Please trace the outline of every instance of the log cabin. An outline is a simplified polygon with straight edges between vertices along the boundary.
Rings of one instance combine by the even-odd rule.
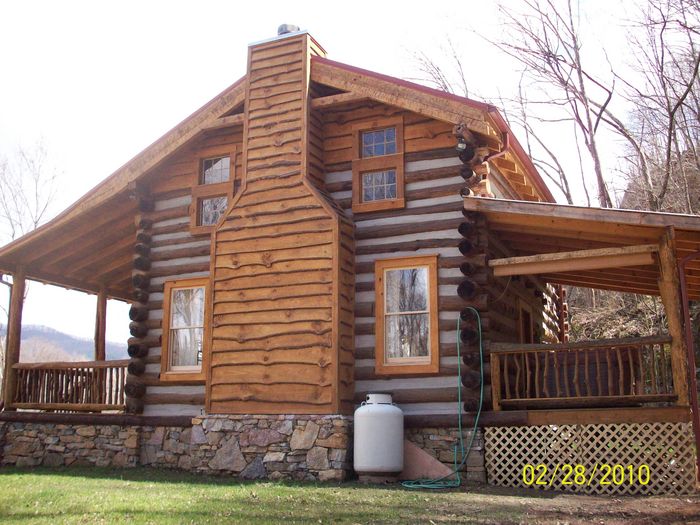
[[[700,298],[700,217],[559,205],[496,107],[331,60],[307,31],[292,30],[248,47],[246,75],[171,130],[48,223],[0,249],[0,272],[13,276],[2,413],[3,465],[69,465],[78,460],[113,466],[149,465],[230,473],[246,478],[343,480],[351,470],[352,413],[369,392],[390,393],[405,415],[406,438],[432,457],[451,466],[455,460],[460,421],[476,438],[459,468],[467,479],[521,487],[524,465],[583,464],[652,465],[652,483],[572,486],[580,491],[636,493],[685,492],[695,484],[694,435],[690,419],[698,412],[686,302]],[[22,307],[26,279],[96,294],[95,361],[72,363],[22,363],[20,346]],[[660,296],[667,311],[668,332],[635,339],[568,342],[566,291],[568,285]],[[128,360],[106,362],[104,352],[106,299],[130,302]],[[124,444],[121,451],[98,444],[102,435]],[[660,443],[648,450],[639,441]],[[570,488],[557,478],[553,488]]]

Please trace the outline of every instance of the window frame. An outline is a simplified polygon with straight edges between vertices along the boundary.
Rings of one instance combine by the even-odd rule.
[[[438,255],[427,255],[425,256],[405,257],[379,260],[375,261],[375,374],[380,375],[423,375],[439,373],[440,360],[439,341],[439,320],[438,301],[439,297],[438,276]],[[428,268],[428,288],[429,354],[428,359],[417,361],[412,358],[401,358],[388,363],[385,354],[386,328],[385,271],[390,270],[418,268]]]
[[[199,278],[181,279],[164,282],[163,309],[161,344],[161,367],[160,380],[168,382],[191,382],[204,383],[206,378],[206,366],[208,362],[210,329],[210,309],[211,305],[210,290],[210,280],[207,276]],[[204,287],[204,319],[202,341],[202,362],[198,371],[195,366],[186,369],[174,370],[170,368],[170,361],[171,355],[170,342],[171,306],[173,290]]]
[[[227,209],[232,200],[236,183],[236,173],[235,168],[236,150],[235,146],[228,145],[224,146],[203,148],[197,151],[194,169],[194,177],[192,185],[192,200],[189,208],[190,218],[190,232],[194,235],[205,235],[210,234],[216,229],[216,224],[210,225],[199,225],[199,211],[201,201],[210,198],[226,196],[227,202]],[[205,161],[213,158],[229,156],[229,180],[220,183],[208,184],[202,184],[203,166]]]
[[[404,152],[404,141],[403,116],[398,116],[371,120],[353,125],[352,129],[353,137],[352,153],[353,157],[352,164],[352,213],[358,213],[369,212],[390,209],[401,209],[405,207]],[[370,172],[382,171],[392,169],[396,171],[396,198],[365,202],[362,201],[363,192],[362,183],[362,174]],[[369,157],[362,157],[362,133],[376,131],[392,127],[395,127],[396,153]]]

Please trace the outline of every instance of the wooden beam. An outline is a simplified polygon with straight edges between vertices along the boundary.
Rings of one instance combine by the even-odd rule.
[[[366,96],[350,91],[352,92],[348,92],[339,94],[316,98],[311,100],[311,109],[317,109],[335,106],[360,101],[367,100]]]
[[[647,407],[571,409],[531,410],[527,411],[527,424],[535,426],[546,425],[583,424],[641,423],[664,422],[688,422],[690,418],[690,409],[686,406],[673,406],[671,407]]]
[[[104,361],[106,357],[105,345],[106,341],[106,325],[107,303],[107,295],[106,290],[103,286],[98,293],[97,298],[94,341],[95,347],[95,361]]]
[[[483,110],[467,106],[463,101],[453,100],[448,96],[441,96],[425,91],[419,92],[416,88],[381,75],[339,64],[329,60],[316,57],[311,62],[311,80],[342,90],[352,92],[383,103],[399,107],[453,124],[465,123],[469,129],[487,136],[498,134],[493,125],[485,120],[486,104]]]
[[[581,270],[591,270],[620,267],[649,265],[655,263],[652,253],[658,250],[658,246],[651,244],[631,246],[562,252],[489,260],[489,266],[493,268],[495,277],[506,276],[551,273],[563,271],[570,272]]]
[[[24,268],[20,267],[17,272],[13,275],[13,282],[11,292],[6,345],[5,362],[4,396],[5,410],[15,410],[12,406],[16,389],[17,375],[14,365],[19,362],[20,356],[21,331],[23,307],[26,284]]]
[[[608,223],[607,227],[609,234],[622,227],[652,227],[663,228],[671,224],[677,229],[684,229],[691,230],[695,235],[700,234],[700,217],[691,215],[616,209],[606,209],[541,202],[538,203],[500,199],[490,199],[467,197],[464,201],[464,210],[482,212],[488,216],[493,213],[508,214],[515,223],[520,220],[519,216],[524,217],[533,217],[535,221],[545,225],[558,224],[565,225],[567,220],[582,221],[590,223]]]
[[[687,405],[689,400],[688,385],[687,348],[683,326],[680,293],[680,283],[675,246],[675,229],[670,225],[665,231],[661,238],[659,246],[659,263],[660,269],[659,290],[666,314],[669,332],[673,339],[671,343],[671,361],[674,389],[678,396],[678,405]]]
[[[222,117],[219,118],[215,121],[203,127],[203,131],[207,131],[219,129],[236,126],[242,126],[244,121],[244,113],[238,113],[238,114]]]

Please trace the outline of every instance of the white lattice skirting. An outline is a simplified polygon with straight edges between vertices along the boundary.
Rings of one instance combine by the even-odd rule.
[[[695,449],[691,423],[643,423],[639,424],[600,424],[516,427],[489,427],[485,429],[485,458],[488,482],[494,485],[513,487],[528,487],[591,494],[622,495],[647,494],[686,494],[694,491],[695,463]]]

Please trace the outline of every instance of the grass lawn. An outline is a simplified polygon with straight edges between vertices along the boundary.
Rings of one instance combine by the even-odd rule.
[[[203,477],[180,472],[139,468],[122,470],[91,468],[77,469],[26,469],[4,468],[0,470],[0,523],[246,523],[427,523],[576,523],[580,522],[613,523],[633,522],[644,523],[700,522],[700,497],[600,498],[525,491],[501,490],[490,487],[475,487],[465,491],[443,492],[417,492],[394,487],[365,486],[351,483],[338,485],[259,482],[242,483],[228,478]]]

